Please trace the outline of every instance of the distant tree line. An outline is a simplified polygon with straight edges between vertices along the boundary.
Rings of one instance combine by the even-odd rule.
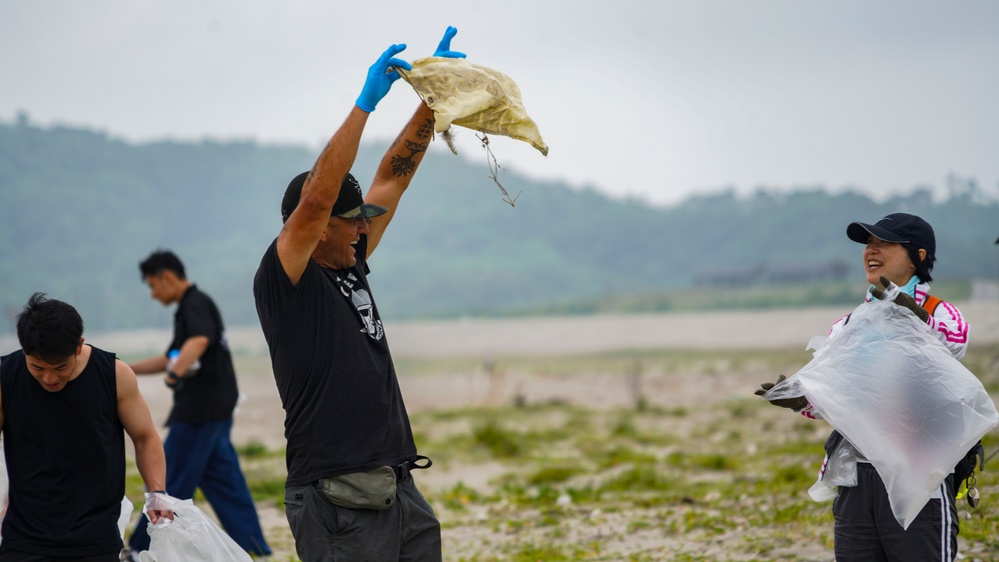
[[[504,186],[521,195],[514,209],[502,202],[484,162],[473,163],[440,150],[428,157],[371,264],[371,283],[387,318],[451,317],[551,310],[554,303],[680,290],[718,281],[719,272],[757,272],[745,283],[760,284],[793,280],[821,284],[844,279],[860,281],[860,247],[845,238],[845,227],[852,220],[875,221],[888,212],[905,211],[922,215],[937,229],[939,261],[934,275],[942,279],[999,278],[994,239],[999,218],[999,202],[971,178],[948,177],[948,197],[937,201],[925,186],[878,202],[856,191],[832,193],[819,186],[780,192],[763,189],[742,197],[732,189],[697,195],[669,208],[611,198],[593,189],[574,189],[561,182],[529,180],[512,169],[505,172]],[[253,142],[160,142],[130,144],[101,132],[68,127],[36,128],[25,118],[0,128],[0,332],[11,331],[11,320],[34,290],[77,304],[92,330],[169,326],[172,317],[150,299],[137,270],[138,261],[155,248],[172,248],[185,262],[191,279],[216,298],[230,326],[257,323],[250,286],[261,255],[281,227],[279,203],[288,179],[312,165],[317,148],[261,145]],[[362,184],[368,181],[385,147],[365,145],[354,169]]]

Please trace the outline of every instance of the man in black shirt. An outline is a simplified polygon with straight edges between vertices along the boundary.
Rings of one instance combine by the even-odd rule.
[[[385,154],[366,197],[349,171],[355,160],[361,135],[371,112],[399,76],[392,67],[410,68],[409,64],[395,57],[406,45],[393,45],[371,66],[359,99],[310,170],[295,177],[287,187],[281,207],[284,226],[263,257],[253,283],[258,315],[268,344],[275,378],[286,414],[287,464],[285,507],[300,559],[306,560],[441,560],[440,524],[413,481],[410,469],[428,467],[418,455],[379,313],[367,282],[367,262],[380,241],[433,136],[434,113],[423,103]],[[434,56],[465,57],[449,50],[456,29],[449,27]]]
[[[173,392],[173,407],[166,422],[170,430],[164,445],[168,467],[166,489],[171,496],[183,499],[192,498],[196,488],[200,487],[226,532],[243,549],[253,554],[270,555],[271,551],[264,538],[254,504],[239,465],[238,457],[230,440],[233,411],[238,398],[236,378],[221,316],[213,301],[186,278],[184,266],[176,255],[168,251],[156,251],[139,264],[143,281],[150,287],[151,297],[166,306],[177,303],[172,341],[166,352],[131,364],[136,374],[154,374],[166,372],[165,383]],[[133,553],[148,549],[150,539],[146,529],[147,521],[142,517],[129,540]]]
[[[116,562],[123,544],[118,526],[125,486],[125,454],[123,430],[134,444],[136,465],[148,491],[149,517],[154,521],[173,514],[157,506],[165,485],[165,463],[163,447],[132,370],[113,354],[84,343],[82,318],[72,305],[35,293],[17,318],[17,334],[22,349],[0,358],[0,427],[4,440],[4,452],[10,484],[10,503],[3,521],[0,562],[58,560],[72,562]]]

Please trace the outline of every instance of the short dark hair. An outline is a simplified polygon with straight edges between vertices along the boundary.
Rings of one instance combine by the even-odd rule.
[[[185,269],[183,264],[179,258],[172,252],[168,250],[157,249],[144,260],[139,263],[139,267],[142,281],[149,277],[155,276],[164,271],[173,271],[181,281],[186,279]]]
[[[922,282],[927,283],[932,282],[933,279],[931,273],[936,259],[935,255],[927,251],[926,258],[921,260],[918,252],[920,248],[915,243],[904,243],[901,244],[908,254],[911,261],[916,268],[915,275],[919,277]]]
[[[18,338],[24,354],[38,357],[49,363],[58,363],[76,354],[83,332],[83,319],[74,307],[62,301],[46,298],[44,293],[36,292],[31,297],[16,320]]]

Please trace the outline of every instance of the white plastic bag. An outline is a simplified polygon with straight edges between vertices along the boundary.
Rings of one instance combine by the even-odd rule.
[[[126,495],[122,500],[121,505],[121,511],[119,517],[118,526],[123,541],[125,537],[125,530],[129,522],[134,509],[134,507]]]
[[[816,501],[823,501],[835,498],[838,494],[835,487],[842,486],[849,487],[856,486],[858,481],[857,472],[857,464],[859,455],[856,449],[848,440],[841,438],[839,444],[828,454],[818,479],[808,491],[809,495]]]
[[[151,562],[251,562],[250,556],[243,550],[190,500],[181,500],[167,496],[169,507],[176,515],[172,521],[165,519],[149,525],[147,529],[150,536],[150,549],[140,553],[140,560]],[[148,508],[144,506],[144,512],[148,512]]]
[[[887,301],[875,301],[858,306],[841,332],[817,350],[813,359],[795,375],[766,393],[766,400],[804,395],[818,412],[870,461],[884,481],[893,513],[903,528],[907,528],[957,463],[982,436],[999,423],[999,412],[978,379],[960,363],[922,322],[906,309]]]

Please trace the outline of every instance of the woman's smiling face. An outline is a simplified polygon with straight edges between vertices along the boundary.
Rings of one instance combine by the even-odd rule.
[[[867,282],[873,285],[880,285],[879,278],[883,275],[898,286],[904,286],[915,272],[916,269],[909,256],[908,252],[902,244],[884,241],[871,235],[863,252],[864,265]]]

